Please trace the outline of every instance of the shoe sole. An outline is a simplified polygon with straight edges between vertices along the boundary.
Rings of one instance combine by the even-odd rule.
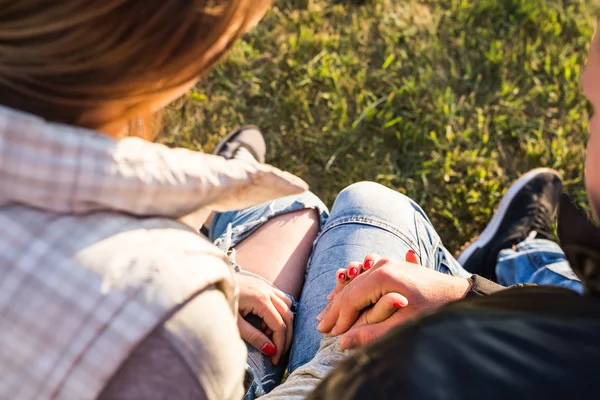
[[[480,248],[485,247],[493,238],[496,234],[508,209],[514,198],[528,183],[539,175],[549,173],[561,178],[560,173],[554,169],[548,168],[538,168],[526,173],[513,183],[501,201],[497,211],[490,222],[478,238],[461,252],[457,259],[460,265],[464,265],[475,251]]]
[[[236,136],[240,134],[243,131],[247,129],[255,129],[259,131],[260,133],[260,131],[256,126],[252,125],[245,125],[247,126],[242,126],[230,132],[218,142],[212,153],[213,155],[217,155],[223,150],[224,146]]]

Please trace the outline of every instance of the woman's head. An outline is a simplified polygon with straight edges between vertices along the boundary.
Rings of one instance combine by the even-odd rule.
[[[0,104],[9,107],[35,114],[52,121],[88,127],[116,135],[127,122],[146,117],[185,92],[201,74],[214,65],[238,37],[261,18],[271,0],[108,0],[100,1],[78,0],[0,0]]]

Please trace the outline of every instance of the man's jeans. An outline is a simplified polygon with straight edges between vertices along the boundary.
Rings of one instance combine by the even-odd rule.
[[[326,296],[336,285],[335,273],[340,268],[345,268],[350,261],[362,261],[367,254],[375,254],[397,260],[404,260],[408,249],[415,252],[422,266],[458,276],[469,277],[470,273],[464,269],[444,246],[424,211],[410,198],[376,183],[362,182],[350,186],[342,191],[337,198],[329,216],[323,203],[311,193],[287,197],[244,210],[216,215],[210,231],[211,240],[225,250],[234,246],[274,216],[289,212],[310,208],[318,210],[321,217],[321,229],[308,265],[303,291],[297,305],[293,339],[288,366],[290,373],[311,360],[319,347],[322,335],[316,328],[317,324],[316,317],[328,303]],[[521,283],[561,286],[581,293],[582,287],[570,268],[559,246],[547,240],[529,238],[512,249],[501,251],[498,259],[497,272],[499,283],[506,286]],[[245,399],[251,399],[270,391],[281,381],[285,367],[273,368],[268,358],[249,346],[248,370],[254,380]]]

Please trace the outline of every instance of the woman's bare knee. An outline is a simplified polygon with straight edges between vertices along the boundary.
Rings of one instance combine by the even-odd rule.
[[[300,295],[308,260],[312,250],[313,243],[318,233],[320,220],[318,212],[313,209],[304,209],[298,211],[282,214],[272,218],[246,239],[236,246],[236,259],[241,268],[259,275],[272,282],[281,290],[296,297]]]

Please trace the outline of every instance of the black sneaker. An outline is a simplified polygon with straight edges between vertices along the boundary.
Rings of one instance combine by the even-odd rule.
[[[227,134],[216,146],[213,154],[222,156],[227,159],[239,159],[251,162],[265,163],[266,147],[264,137],[258,128],[253,126],[243,126]]]
[[[219,141],[212,154],[221,156],[227,159],[238,159],[253,163],[264,163],[266,154],[266,144],[263,135],[257,127],[253,126],[243,126],[232,131]],[[210,237],[209,228],[203,224],[199,232],[207,237]]]
[[[496,282],[496,267],[498,254],[501,250],[510,248],[530,236],[556,241],[552,225],[559,204],[562,187],[561,177],[557,171],[547,168],[539,168],[526,173],[511,186],[501,201],[497,211],[488,225],[478,238],[464,248],[458,258],[458,262],[471,273],[480,275]]]

